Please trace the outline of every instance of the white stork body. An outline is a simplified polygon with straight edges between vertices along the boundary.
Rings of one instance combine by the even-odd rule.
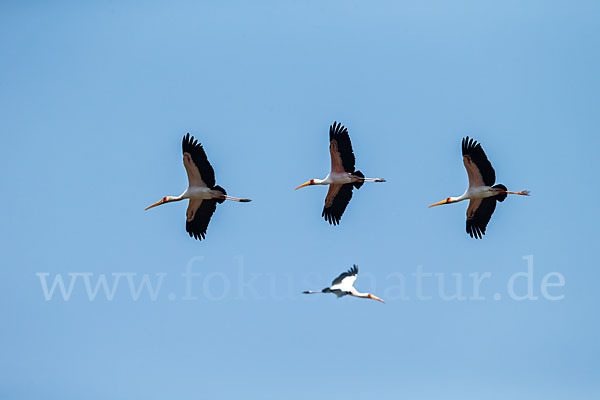
[[[449,197],[445,200],[431,205],[429,207],[446,204],[454,203],[469,199],[470,201],[467,211],[466,231],[472,237],[479,239],[485,234],[487,225],[496,207],[496,201],[503,202],[508,194],[529,195],[529,191],[512,192],[507,190],[505,186],[501,184],[494,185],[495,181],[495,172],[480,144],[466,136],[462,141],[462,146],[463,162],[468,175],[469,186],[463,195],[456,197]]]
[[[296,190],[309,185],[329,185],[329,190],[326,197],[322,217],[333,225],[339,224],[341,218],[348,204],[352,197],[352,192],[353,188],[360,189],[364,182],[385,182],[385,179],[379,178],[365,178],[363,174],[359,171],[355,170],[355,158],[347,129],[341,125],[341,123],[334,122],[329,131],[330,141],[331,171],[324,179],[312,179],[304,184],[297,187]]]
[[[233,197],[227,195],[225,189],[215,184],[215,178],[214,171],[208,160],[205,152],[202,146],[188,133],[183,139],[182,145],[183,155],[183,161],[188,177],[189,186],[180,196],[167,196],[156,203],[146,208],[146,210],[162,204],[190,199],[186,213],[186,230],[190,236],[200,240],[205,238],[208,225],[213,214],[216,209],[216,204],[229,200],[241,202],[248,202],[252,200]]]
[[[331,172],[323,179],[313,179],[311,184],[314,185],[336,185],[336,184],[340,185],[352,183],[357,182],[364,182],[368,178],[362,178],[346,172]]]
[[[466,200],[482,199],[495,196],[499,194],[505,193],[505,191],[500,188],[496,188],[491,186],[476,186],[474,187],[470,186],[461,196],[455,197],[450,197],[451,202],[458,202]]]
[[[354,288],[354,282],[357,280],[358,268],[355,264],[351,269],[344,273],[340,274],[337,278],[333,280],[331,286],[319,291],[304,291],[303,294],[330,293],[335,294],[338,298],[347,295],[360,298],[367,298],[379,301],[385,303],[384,301],[376,296],[369,293],[364,293],[360,292]]]
[[[192,186],[187,189],[181,196],[183,198],[199,200],[218,199],[222,199],[224,195],[221,191],[205,187]],[[229,196],[225,195],[225,199],[228,199]]]

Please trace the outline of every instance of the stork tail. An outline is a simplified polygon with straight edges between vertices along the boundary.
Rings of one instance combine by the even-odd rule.
[[[327,287],[320,291],[304,291],[301,293],[305,294],[309,294],[326,293],[330,293],[331,291],[329,287]]]
[[[216,199],[216,201],[220,204],[224,202],[226,198],[224,197],[228,195],[227,194],[224,188],[221,187],[217,185],[213,188],[213,190],[218,191],[222,193],[223,193],[223,197],[219,199]]]
[[[359,181],[353,183],[353,184],[356,189],[360,189],[360,188],[364,183],[363,179]],[[359,177],[364,179],[366,177],[361,173],[363,172],[356,170],[352,175]]]
[[[502,202],[506,199],[507,195],[506,193],[501,193],[493,197],[497,200],[497,201]],[[493,188],[500,189],[506,191],[507,191],[507,188],[502,184],[498,184],[491,187]]]

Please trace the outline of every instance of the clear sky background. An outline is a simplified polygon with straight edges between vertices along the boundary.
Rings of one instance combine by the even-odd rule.
[[[4,1],[0,6],[0,242],[0,397],[4,399],[300,399],[336,396],[347,399],[591,399],[600,396],[598,297],[599,183],[600,4],[593,1],[295,1],[56,2]],[[204,144],[220,185],[233,195],[253,198],[253,203],[219,205],[203,242],[190,239],[185,231],[185,203],[170,204],[145,212],[144,208],[165,195],[179,195],[188,185],[181,158],[181,139],[188,130]],[[465,232],[466,203],[427,209],[427,205],[463,192],[467,184],[459,143],[466,134],[480,140],[496,170],[497,181],[515,190],[531,189],[532,197],[511,197],[497,207],[484,240],[472,240]],[[360,171],[389,179],[386,184],[367,184],[356,192],[338,228],[320,218],[326,187],[293,188],[311,178],[323,178],[329,170],[328,127],[335,119],[348,126]],[[102,291],[91,302],[80,275],[67,302],[58,293],[46,302],[38,273],[48,273],[49,285],[57,274],[90,273],[93,286],[100,274],[127,273],[137,286],[145,273],[155,285],[158,274],[165,274],[155,301],[144,290],[135,302],[123,276],[111,302]],[[301,290],[320,289],[355,262],[361,268],[356,287],[384,298],[388,304],[359,299],[301,295]],[[437,276],[425,278],[422,290],[431,300],[418,299],[415,273],[420,266],[423,272],[444,274],[446,293],[453,294],[456,274],[462,274],[464,296],[473,296],[471,273],[492,274],[481,285],[482,300],[445,300],[439,296]],[[533,287],[537,300],[515,301],[506,292],[511,274],[526,271],[528,255],[534,256]],[[547,301],[539,290],[544,275],[558,271],[566,283],[548,291],[563,300]],[[186,300],[185,265],[201,276],[192,278],[192,300]],[[525,278],[518,278],[515,291],[526,293]]]

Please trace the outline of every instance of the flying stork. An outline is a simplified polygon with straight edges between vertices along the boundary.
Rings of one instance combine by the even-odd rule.
[[[481,238],[485,234],[487,225],[495,209],[497,201],[502,202],[506,198],[508,194],[514,194],[527,196],[531,193],[527,190],[516,192],[508,191],[504,185],[500,184],[494,185],[496,179],[494,170],[480,144],[467,136],[462,141],[462,148],[463,162],[468,175],[469,186],[465,193],[458,197],[448,197],[447,199],[431,205],[428,207],[459,202],[468,199],[470,200],[467,212],[466,231],[471,237],[476,239]]]
[[[356,290],[353,285],[357,278],[358,270],[357,265],[354,265],[351,269],[341,274],[335,279],[332,282],[331,286],[325,288],[320,291],[304,291],[303,294],[330,293],[334,293],[338,298],[347,295],[349,295],[360,298],[366,298],[376,300],[385,303],[384,301],[376,296],[369,293],[361,293]]]
[[[230,200],[240,202],[250,202],[250,199],[237,198],[228,196],[225,190],[216,184],[214,171],[201,144],[188,133],[182,140],[183,162],[188,178],[189,186],[180,196],[166,196],[156,203],[146,208],[146,210],[166,203],[180,201],[186,199],[190,199],[186,214],[186,230],[190,236],[202,241],[205,237],[208,225],[213,214],[215,212],[217,203],[221,204],[226,200]]]
[[[355,169],[355,158],[347,129],[339,123],[335,122],[330,127],[329,131],[331,163],[331,171],[325,179],[313,179],[297,187],[296,190],[309,185],[329,185],[329,189],[325,201],[322,217],[333,225],[338,225],[343,214],[348,204],[352,197],[352,191],[354,187],[358,189],[362,186],[364,182],[385,182],[385,179],[377,178],[365,178],[361,172]]]

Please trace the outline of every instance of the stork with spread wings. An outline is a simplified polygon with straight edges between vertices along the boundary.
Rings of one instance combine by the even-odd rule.
[[[354,288],[354,282],[356,281],[358,273],[358,268],[355,264],[351,269],[341,274],[335,279],[332,282],[331,286],[325,288],[320,291],[304,291],[303,294],[331,293],[335,294],[338,298],[347,295],[359,298],[366,298],[376,300],[385,303],[383,300],[372,294],[360,292]]]
[[[322,217],[332,225],[338,225],[345,210],[352,197],[352,192],[353,188],[359,189],[366,182],[385,182],[385,179],[379,178],[367,178],[359,171],[355,169],[355,158],[350,139],[348,134],[348,130],[339,123],[335,122],[330,127],[329,132],[331,164],[331,172],[323,179],[313,179],[297,187],[296,190],[311,185],[329,185],[329,189],[325,201]]]
[[[469,185],[466,191],[463,195],[456,197],[449,197],[444,200],[429,206],[430,207],[458,202],[469,199],[470,201],[467,209],[466,232],[472,237],[476,239],[481,238],[486,232],[486,228],[496,207],[496,202],[503,202],[508,194],[512,194],[528,196],[530,194],[527,190],[516,192],[510,191],[502,184],[495,184],[496,177],[494,169],[487,157],[480,144],[467,136],[462,141],[462,148],[463,162],[467,172]]]
[[[156,203],[146,208],[146,210],[167,203],[189,199],[186,215],[186,230],[190,236],[200,240],[204,239],[212,216],[216,209],[216,205],[228,200],[240,202],[248,202],[252,200],[228,196],[225,190],[216,184],[215,174],[202,145],[188,133],[183,139],[182,145],[183,157],[183,162],[188,178],[189,186],[180,196],[166,196]]]

